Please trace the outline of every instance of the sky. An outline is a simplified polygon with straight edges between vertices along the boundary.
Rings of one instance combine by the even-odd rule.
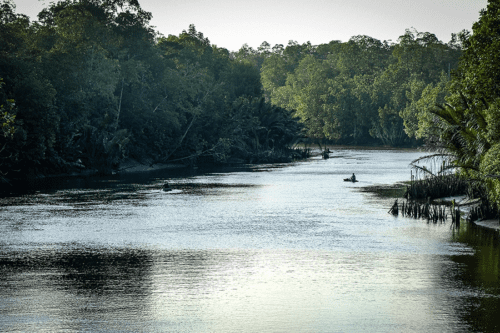
[[[273,46],[277,44],[287,45],[290,40],[296,41],[300,44],[310,41],[314,46],[334,40],[347,41],[353,36],[365,35],[381,40],[396,42],[399,36],[404,35],[405,29],[413,28],[420,32],[429,32],[435,34],[438,39],[446,43],[450,40],[451,34],[466,29],[472,31],[472,24],[478,20],[480,10],[487,7],[487,0],[259,0],[139,0],[141,7],[154,15],[150,23],[159,32],[166,36],[170,34],[178,35],[192,24],[210,40],[211,44],[236,52],[244,43],[256,49],[264,40]],[[39,11],[48,6],[51,1],[45,0],[14,0],[17,13],[28,15],[34,21]]]

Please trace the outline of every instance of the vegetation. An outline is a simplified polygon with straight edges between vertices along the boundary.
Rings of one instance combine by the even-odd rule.
[[[428,85],[423,91],[420,99],[414,102],[417,111],[414,115],[413,129],[408,132],[424,139],[430,147],[441,152],[441,156],[449,161],[474,192],[473,196],[483,199],[484,210],[497,212],[500,207],[500,92],[500,56],[498,51],[500,47],[500,2],[491,0],[486,9],[481,12],[479,20],[473,26],[473,34],[463,33],[458,37],[463,50],[457,70],[447,83],[443,80],[436,85]]]
[[[36,22],[16,12],[12,0],[0,0],[0,96],[2,132],[0,136],[0,175],[5,179],[30,175],[88,170],[109,173],[126,158],[152,163],[180,161],[186,163],[221,163],[234,160],[256,162],[287,161],[294,157],[291,148],[299,139],[342,144],[384,144],[394,146],[416,145],[424,142],[442,149],[464,175],[481,181],[493,201],[500,202],[498,126],[498,115],[498,48],[498,5],[492,1],[471,34],[466,31],[453,35],[449,43],[440,42],[433,33],[407,29],[395,44],[366,36],[354,36],[347,42],[333,41],[319,45],[290,41],[287,46],[264,43],[256,50],[246,45],[235,53],[215,46],[193,25],[178,35],[163,36],[148,25],[153,15],[141,8],[137,0],[64,0],[53,2],[40,12]]]
[[[179,35],[164,37],[148,26],[152,15],[141,8],[136,0],[65,0],[53,3],[39,13],[37,22],[32,22],[24,15],[15,13],[13,1],[3,0],[0,5],[0,76],[3,82],[0,93],[2,132],[0,139],[0,172],[4,180],[32,175],[87,170],[109,173],[126,157],[149,163],[177,161],[194,164],[199,159],[206,163],[219,163],[233,157],[246,161],[290,157],[290,148],[300,136],[302,127],[292,116],[291,112],[266,102],[261,89],[259,69],[247,62],[235,60],[227,50],[216,47],[193,26]]]
[[[449,174],[447,175],[438,175],[414,181],[409,185],[404,196],[408,199],[425,199],[429,198],[432,199],[448,197],[458,195],[465,195],[470,188],[467,182],[456,174]]]
[[[451,69],[456,67],[461,53],[461,48],[456,34],[447,45],[438,40],[434,34],[408,30],[399,39],[397,45],[380,41],[368,36],[355,36],[345,43],[334,41],[316,46],[307,43],[300,45],[291,41],[285,49],[281,44],[259,55],[264,59],[255,63],[262,63],[261,72],[261,80],[265,95],[273,104],[294,112],[305,126],[307,136],[318,141],[327,140],[341,144],[384,144],[394,146],[415,145],[422,136],[416,137],[414,133],[418,124],[417,111],[428,106],[421,100],[423,94],[428,99],[443,100],[443,93],[434,91],[446,84]],[[255,57],[256,52],[240,52],[238,56],[251,54]]]

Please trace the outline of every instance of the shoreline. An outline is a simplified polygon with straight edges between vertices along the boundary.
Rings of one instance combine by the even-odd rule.
[[[433,205],[440,205],[451,206],[454,199],[455,201],[455,207],[460,209],[461,219],[466,220],[471,207],[477,204],[477,199],[470,199],[464,195],[457,196],[452,196],[433,199],[430,203]],[[469,222],[476,227],[492,232],[496,232],[500,233],[500,223],[499,219],[486,219],[484,220],[477,220]],[[394,196],[389,196],[397,200],[401,197]],[[393,186],[402,185],[397,183]]]
[[[167,163],[150,164],[146,163],[141,163],[138,161],[132,159],[128,159],[119,164],[120,166],[116,172],[116,174],[123,174],[132,173],[147,172],[156,171],[166,169],[176,169],[187,168],[187,166],[183,164]]]
[[[500,224],[498,220],[479,220],[472,222],[477,226],[483,228],[487,230],[494,230],[492,231],[500,232]]]
[[[188,168],[188,166],[183,164],[167,163],[160,163],[156,164],[142,163],[133,159],[127,159],[121,163],[118,169],[109,174],[103,175],[99,173],[97,169],[90,169],[79,171],[81,172],[76,171],[64,173],[35,175],[24,178],[14,178],[4,182],[0,182],[0,198],[2,197],[11,195],[29,187],[34,182],[48,182],[60,179],[66,179],[108,176],[115,176],[145,173],[163,170],[178,170]]]
[[[476,203],[475,200],[471,200],[464,196],[455,196],[453,197],[448,197],[436,199],[434,201],[435,203],[440,204],[446,203],[449,204],[454,200],[456,201],[456,207],[461,208],[461,213],[468,214],[469,210],[467,207],[470,207]],[[471,221],[476,226],[487,230],[492,231],[500,232],[500,223],[498,219],[489,219],[485,220],[481,220]]]
[[[448,197],[439,199],[436,201],[447,202],[451,202],[452,200],[456,200],[456,207],[462,208],[462,213],[466,214],[470,211],[466,208],[473,206],[478,201],[468,199],[466,196],[459,196],[455,197]],[[471,222],[476,226],[490,231],[494,231],[499,232],[500,230],[500,221],[497,219],[488,219],[484,220],[480,220],[473,221]]]

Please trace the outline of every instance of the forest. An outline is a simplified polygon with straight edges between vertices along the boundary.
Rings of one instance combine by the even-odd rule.
[[[428,146],[446,158],[466,176],[480,183],[494,202],[500,202],[500,161],[499,72],[500,15],[498,1],[491,1],[470,32],[465,30],[453,34],[447,43],[438,40],[434,34],[410,29],[403,32],[396,43],[381,41],[365,35],[353,36],[347,43],[335,40],[319,45],[299,44],[291,39],[286,46],[262,43],[256,50],[245,44],[235,53],[214,45],[192,25],[178,35],[157,33],[149,23],[153,14],[143,10],[137,0],[65,0],[52,3],[38,14],[38,20],[32,21],[25,15],[17,13],[12,0],[2,0],[0,7],[0,175],[4,184],[13,179],[53,174],[90,171],[107,174],[117,169],[122,161],[130,159],[149,164],[164,163],[204,164],[242,161],[247,163],[289,161],[298,156],[292,148],[301,142],[309,143],[355,145],[385,145],[395,147]]]

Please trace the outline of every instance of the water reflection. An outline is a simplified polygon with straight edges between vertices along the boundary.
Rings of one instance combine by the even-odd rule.
[[[289,332],[321,332],[344,331],[371,332],[376,324],[376,331],[443,332],[494,331],[497,327],[494,319],[498,309],[498,294],[485,295],[481,288],[469,288],[461,283],[471,280],[463,270],[463,262],[457,266],[445,256],[393,255],[366,253],[334,253],[330,251],[315,251],[185,250],[173,251],[155,250],[74,248],[70,250],[43,249],[27,252],[12,252],[0,262],[2,301],[0,327],[5,331],[119,331],[142,332],[156,331]],[[431,271],[441,272],[441,276],[435,278]]]
[[[428,224],[424,221],[394,217],[386,213],[393,199],[372,193],[409,176],[403,168],[418,154],[380,151],[342,151],[329,160],[314,159],[307,162],[278,167],[262,166],[257,168],[174,176],[170,173],[138,178],[89,180],[83,187],[61,186],[0,199],[0,331],[15,332],[35,331],[152,332],[485,332],[498,330],[494,319],[499,309],[498,240],[486,234],[477,237],[472,229],[451,230],[449,224]],[[347,171],[357,173],[360,183],[346,185],[342,180]],[[161,186],[167,179],[177,192],[162,192]]]
[[[500,238],[498,232],[493,232],[477,227],[474,225],[462,224],[460,230],[455,231],[453,239],[459,242],[469,244],[474,250],[474,255],[467,256],[461,255],[452,256],[451,259],[456,263],[459,268],[454,277],[457,284],[473,290],[479,290],[483,293],[471,298],[469,302],[464,305],[463,311],[460,312],[460,317],[478,332],[495,332],[500,331],[500,324],[498,321],[498,314],[500,310],[500,274],[499,270],[500,258]]]
[[[125,317],[129,320],[140,320],[145,314],[146,297],[150,294],[149,280],[152,261],[148,252],[135,250],[99,250],[91,248],[74,248],[70,245],[64,250],[47,247],[29,251],[17,251],[3,252],[0,261],[1,298],[3,303],[0,325],[4,331],[79,331],[84,328],[92,330],[99,327],[99,322],[106,323],[111,317],[115,320]],[[94,327],[85,327],[85,322],[93,323]],[[104,323],[100,330],[105,329]]]

